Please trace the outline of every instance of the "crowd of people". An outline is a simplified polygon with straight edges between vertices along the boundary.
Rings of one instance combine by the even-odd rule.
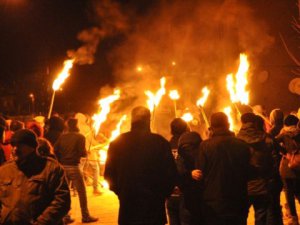
[[[211,114],[208,136],[204,138],[197,132],[191,130],[187,122],[177,117],[170,123],[171,137],[169,141],[160,135],[151,132],[151,114],[148,108],[138,106],[131,111],[131,129],[110,143],[103,177],[108,181],[110,189],[119,197],[119,211],[118,224],[123,225],[162,225],[168,223],[172,225],[246,225],[250,207],[254,208],[255,225],[283,225],[283,217],[286,217],[287,225],[299,225],[295,199],[300,200],[300,122],[296,114],[285,115],[281,109],[272,110],[269,117],[257,115],[251,112],[243,113],[240,118],[241,125],[237,133],[231,132],[227,116],[222,111]],[[35,122],[25,123],[13,120],[9,123],[4,118],[0,118],[0,129],[2,136],[0,155],[0,224],[40,225],[53,224],[65,224],[74,222],[69,212],[71,204],[70,188],[78,193],[83,223],[97,222],[98,218],[90,216],[83,168],[88,164],[92,171],[93,191],[95,195],[101,194],[98,181],[99,171],[99,160],[90,147],[96,143],[90,129],[85,123],[87,119],[83,114],[75,114],[64,120],[57,115],[50,118],[45,125]],[[284,193],[285,201],[281,202],[280,193]],[[284,205],[286,214],[281,213]]]

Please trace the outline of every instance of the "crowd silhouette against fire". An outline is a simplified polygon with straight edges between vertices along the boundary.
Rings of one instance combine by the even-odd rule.
[[[94,195],[102,195],[100,180],[101,175],[108,182],[110,190],[116,194],[120,203],[118,223],[122,225],[161,225],[165,224],[176,225],[246,225],[250,207],[254,208],[255,225],[299,225],[295,201],[300,199],[300,112],[285,113],[280,109],[273,109],[268,116],[263,112],[255,113],[250,110],[241,114],[239,128],[234,132],[230,130],[230,125],[227,115],[222,112],[212,113],[209,121],[210,127],[204,131],[193,130],[189,123],[180,118],[173,119],[170,124],[170,140],[157,133],[151,131],[151,113],[148,108],[139,106],[132,109],[129,131],[121,134],[109,144],[105,166],[100,164],[99,150],[106,141],[101,135],[95,136],[92,131],[90,117],[81,113],[71,114],[64,117],[54,113],[48,120],[42,117],[26,120],[1,116],[0,121],[1,146],[0,153],[0,224],[36,225],[67,224],[75,222],[70,213],[71,195],[78,195],[80,204],[82,223],[91,223],[99,220],[89,213],[86,185],[92,185]]]

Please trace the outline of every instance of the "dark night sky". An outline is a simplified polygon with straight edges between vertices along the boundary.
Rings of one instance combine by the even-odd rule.
[[[66,50],[73,49],[77,49],[81,44],[76,37],[79,32],[87,28],[97,25],[97,20],[94,15],[91,2],[87,0],[0,0],[0,77],[1,85],[8,87],[15,87],[21,85],[25,93],[17,93],[26,97],[31,92],[35,93],[38,90],[37,85],[41,86],[43,94],[36,93],[37,102],[44,98],[49,101],[51,94],[51,88],[52,82],[58,71],[62,68],[63,62],[67,57]],[[122,41],[122,37],[106,38],[99,46],[95,56],[95,61],[93,65],[75,65],[71,75],[63,86],[63,92],[57,94],[57,98],[55,103],[57,109],[62,111],[69,110],[80,110],[88,112],[93,112],[100,88],[106,84],[113,84],[112,68],[108,58],[108,52]],[[257,14],[265,19],[270,26],[273,34],[278,34],[278,30],[282,30],[283,23],[272,23],[276,17],[292,14],[291,4],[286,4],[286,7],[282,7],[287,2],[297,2],[293,0],[283,0],[269,1],[271,0],[257,1],[253,0],[249,1],[257,10]],[[131,9],[137,16],[149,13],[156,5],[160,1],[134,0],[119,0],[123,10]],[[292,65],[293,63],[289,59],[285,59],[287,64]],[[267,8],[271,6],[275,8],[271,10]],[[265,14],[268,9],[271,13]],[[217,2],[223,2],[220,0],[214,0]],[[268,60],[265,64],[269,64]],[[47,75],[47,67],[49,72]]]

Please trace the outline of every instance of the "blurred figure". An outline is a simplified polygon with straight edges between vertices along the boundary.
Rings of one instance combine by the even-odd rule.
[[[283,181],[285,195],[290,214],[289,224],[294,225],[298,225],[298,217],[295,206],[295,198],[300,202],[300,172],[296,170],[289,168],[289,164],[288,155],[299,152],[300,140],[300,131],[297,126],[299,120],[296,116],[292,115],[288,115],[284,120],[284,126],[281,130],[279,134],[276,138],[277,141],[281,143],[284,149],[283,156],[281,160],[280,167],[280,174]]]
[[[34,121],[31,121],[26,123],[26,128],[33,131],[37,136],[39,139],[39,137],[43,137],[44,135],[44,131],[42,126],[38,123]]]
[[[275,138],[279,133],[283,127],[284,116],[283,112],[279,109],[275,109],[271,111],[270,116],[270,122],[272,126],[271,127],[268,133],[270,134],[272,138]]]
[[[45,133],[44,137],[54,146],[54,145],[63,132],[65,127],[64,122],[64,120],[60,117],[56,116],[54,116],[50,118],[48,122],[48,127]]]
[[[150,132],[150,113],[149,109],[140,106],[133,109],[131,113],[131,131],[122,134],[110,144],[108,151],[107,159],[105,167],[104,176],[108,182],[112,191],[118,196],[120,205],[118,223],[121,225],[135,224],[144,225],[162,225],[167,223],[165,209],[165,200],[171,193],[174,187],[177,174],[176,168],[169,143],[162,136]]]
[[[280,146],[278,142],[275,138],[283,127],[284,115],[281,109],[273,109],[270,114],[269,118],[270,118],[271,127],[268,132],[269,136],[273,141],[273,150],[272,154],[273,158],[273,171],[272,178],[269,184],[269,191],[271,199],[271,203],[267,215],[267,225],[283,225],[282,208],[280,202],[280,197],[283,185],[282,182],[279,171],[280,162],[282,157],[281,151],[282,147]]]
[[[69,182],[71,181],[78,192],[80,203],[81,212],[82,218],[82,222],[87,223],[98,221],[98,218],[92,217],[89,213],[85,186],[82,173],[79,167],[80,159],[81,157],[85,157],[87,155],[85,147],[85,137],[81,134],[79,132],[77,125],[77,119],[71,118],[67,121],[68,131],[60,136],[56,142],[54,146],[54,151],[57,158],[64,168],[66,172],[67,178]]]
[[[80,113],[76,113],[75,117],[78,121],[79,132],[84,135],[86,139],[86,143],[87,157],[83,157],[81,160],[81,165],[85,180],[89,180],[88,178],[92,179],[93,190],[93,194],[96,195],[100,195],[101,193],[99,189],[99,177],[100,173],[99,162],[99,149],[97,148],[92,148],[95,146],[99,144],[95,139],[94,137],[94,133],[92,129],[87,123],[87,118],[84,114]]]
[[[38,142],[37,153],[42,157],[50,157],[54,159],[56,159],[54,152],[53,146],[51,144],[47,139],[43,138],[38,138]]]
[[[170,225],[186,225],[190,223],[190,214],[185,207],[184,200],[181,191],[178,186],[180,184],[176,184],[176,185],[170,197],[167,199],[166,204],[167,211]],[[172,136],[169,143],[170,143],[175,162],[178,170],[182,170],[181,168],[183,165],[182,160],[178,155],[178,141],[181,135],[182,134],[188,131],[189,131],[188,125],[183,119],[179,118],[174,118],[170,124],[170,128]]]
[[[195,161],[197,157],[199,147],[202,140],[201,136],[196,132],[184,132],[180,137],[178,143],[178,153],[183,161],[183,168],[179,171],[180,183],[180,189],[183,194],[184,203],[185,207],[190,213],[190,220],[188,224],[193,225],[199,225],[203,223],[202,212],[201,214],[202,195],[202,191],[203,185],[198,180],[202,174],[200,170],[196,170],[195,165]]]
[[[252,113],[244,113],[241,117],[242,126],[236,137],[246,142],[249,146],[251,150],[251,157],[250,161],[251,165],[255,168],[257,172],[248,182],[248,187],[249,209],[252,205],[254,207],[255,217],[255,225],[265,225],[267,221],[267,213],[270,203],[270,199],[268,186],[272,176],[273,162],[272,152],[273,148],[273,142],[271,138],[261,129],[262,124],[260,123],[264,121],[262,121],[257,118],[261,118]]]
[[[0,209],[1,213],[0,220],[0,224],[36,225],[45,224],[52,224],[63,225],[62,219],[67,213],[70,208],[70,195],[63,168],[54,160],[49,158],[41,157],[36,154],[37,143],[36,136],[33,132],[27,129],[22,129],[15,132],[11,140],[12,146],[14,146],[16,154],[16,159],[11,161],[0,167]]]
[[[210,138],[204,141],[200,144],[199,155],[196,161],[196,168],[202,171],[203,175],[202,179],[204,183],[203,194],[203,217],[205,225],[246,225],[247,221],[248,204],[247,191],[247,185],[250,169],[250,149],[246,143],[234,137],[234,133],[229,130],[229,124],[227,116],[222,112],[218,112],[211,115],[211,130],[212,134]]]

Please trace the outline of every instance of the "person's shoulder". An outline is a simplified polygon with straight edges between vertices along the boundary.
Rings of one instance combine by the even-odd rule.
[[[3,173],[3,171],[10,171],[14,166],[15,168],[15,162],[14,160],[11,160],[7,161],[3,164],[0,166],[0,173]]]
[[[162,142],[166,143],[164,142],[169,143],[168,140],[161,135],[156,133],[150,133],[151,136],[158,141]]]

